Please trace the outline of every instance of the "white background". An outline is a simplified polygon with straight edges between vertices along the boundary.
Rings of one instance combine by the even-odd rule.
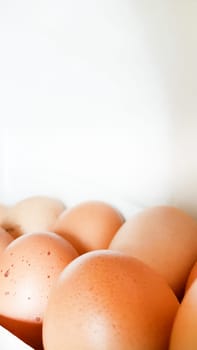
[[[0,154],[1,167],[0,178],[0,198],[2,202],[12,203],[26,196],[34,194],[47,194],[57,196],[70,205],[85,199],[104,199],[118,206],[128,215],[136,208],[159,204],[175,204],[197,216],[197,169],[195,152],[197,148],[195,133],[197,125],[196,117],[197,113],[197,64],[197,2],[189,0],[143,0],[99,0],[65,0],[36,0],[28,1],[0,0],[0,117],[1,121]]]

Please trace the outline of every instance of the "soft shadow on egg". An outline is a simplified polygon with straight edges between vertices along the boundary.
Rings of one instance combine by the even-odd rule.
[[[197,279],[197,263],[196,261],[192,268],[188,277],[185,289],[185,293],[187,292],[192,285]]]
[[[0,315],[0,324],[26,343],[29,344],[34,344],[34,349],[37,350],[43,350],[42,337],[42,323],[40,319],[41,318],[35,319],[35,322],[31,322],[12,319],[14,318],[7,317]]]
[[[6,230],[1,227],[0,228],[0,255],[8,245],[14,240],[13,236],[6,231]]]
[[[27,344],[17,337],[11,332],[9,331],[4,327],[0,325],[0,349],[3,350],[35,350]]]
[[[179,308],[176,316],[174,322],[171,335],[169,350],[197,350],[197,281],[195,281],[189,289],[185,295]]]

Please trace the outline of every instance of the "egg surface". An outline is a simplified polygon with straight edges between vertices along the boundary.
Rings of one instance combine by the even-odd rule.
[[[39,350],[42,345],[41,335],[43,314],[48,301],[48,297],[51,289],[59,274],[70,261],[77,257],[77,253],[70,243],[57,235],[52,233],[35,233],[21,236],[8,245],[0,257],[0,324],[9,330],[14,334],[33,347]]]
[[[14,239],[11,235],[2,228],[0,226],[0,255],[4,250]]]
[[[169,350],[197,350],[197,282],[194,282],[185,295],[177,313],[172,330]]]
[[[124,222],[124,218],[118,210],[114,208],[110,205],[106,203],[98,201],[91,201],[87,202],[84,202],[69,209],[65,211],[60,215],[55,224],[52,228],[53,231],[61,235],[70,241],[76,248],[80,254],[87,252],[92,250],[103,249],[107,248],[114,235]]]
[[[185,290],[186,291],[188,290],[197,278],[197,261],[193,266],[188,277]]]
[[[159,207],[148,208],[127,220],[117,232],[109,246],[109,249],[119,251],[138,258],[153,268],[163,276],[177,295],[181,297],[183,293],[188,274],[197,258],[197,222],[187,214],[178,208],[161,206]]]
[[[178,302],[174,294],[163,278],[139,260],[122,254],[105,250],[101,250],[84,254],[69,264],[60,275],[51,293],[44,317],[43,328],[44,350],[57,350],[62,349],[79,350],[167,350],[171,328],[178,306]]]
[[[9,211],[9,207],[3,204],[0,204],[0,226],[1,226],[3,222],[7,216],[7,215]]]

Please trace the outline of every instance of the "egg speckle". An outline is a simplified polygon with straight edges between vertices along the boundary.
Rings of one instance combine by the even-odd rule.
[[[10,269],[9,269],[4,273],[4,277],[8,278],[6,277],[8,277],[10,273]]]

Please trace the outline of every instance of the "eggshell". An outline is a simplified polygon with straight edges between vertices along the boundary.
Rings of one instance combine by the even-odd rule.
[[[69,262],[77,256],[76,250],[72,247],[70,243],[53,233],[35,233],[22,236],[14,240],[4,251],[0,257],[0,324],[5,327],[28,344],[38,349],[42,348],[42,325],[43,313],[47,304],[50,291],[52,286],[55,282],[59,274]]]
[[[18,237],[23,234],[32,232],[45,231],[51,231],[51,227],[57,219],[60,214],[65,210],[65,206],[62,201],[57,199],[44,196],[33,196],[35,197],[30,197],[18,202],[15,206],[9,208],[7,212],[7,216],[3,219],[3,226],[6,230],[12,234],[14,238]]]
[[[197,278],[197,261],[193,266],[188,277],[186,285],[185,292],[190,288],[193,283]]]
[[[2,228],[0,226],[0,256],[1,254],[8,245],[9,244],[15,239],[7,232]]]
[[[62,213],[57,220],[55,224],[52,228],[53,231],[61,235],[70,241],[76,248],[80,254],[93,250],[99,249],[103,249],[107,248],[113,236],[123,223],[124,219],[120,212],[107,203],[96,201],[88,201],[80,204]]]
[[[177,313],[174,323],[172,331],[169,350],[197,350],[197,281],[195,281],[189,289],[185,295]]]
[[[178,208],[161,206],[147,209],[127,220],[117,232],[109,246],[109,249],[119,251],[137,257],[160,273],[164,277],[176,294],[181,298],[188,275],[192,266],[196,260],[197,256],[197,222],[187,214]]]
[[[81,256],[71,263],[60,275],[52,291],[44,317],[43,328],[44,350],[57,350],[62,349],[79,350],[167,350],[172,323],[179,304],[174,294],[163,278],[154,271],[137,259],[118,253],[104,250],[87,253]]]

